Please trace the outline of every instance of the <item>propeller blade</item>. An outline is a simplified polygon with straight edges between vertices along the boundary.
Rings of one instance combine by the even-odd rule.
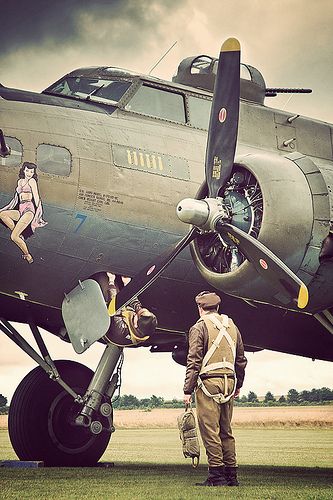
[[[282,294],[292,300],[296,300],[298,308],[302,309],[306,307],[309,299],[308,290],[306,286],[281,260],[259,241],[240,229],[230,224],[226,223],[221,220],[217,220],[215,229],[222,237],[226,237],[234,243],[254,266],[261,276],[268,280],[272,284],[272,288],[278,289]]]
[[[186,246],[196,237],[199,231],[194,227],[176,244],[168,249],[140,271],[111,301],[108,308],[110,316],[115,315],[121,308],[125,306],[152,284],[165,269]]]
[[[234,38],[229,38],[223,43],[220,53],[215,83],[208,135],[205,165],[205,171],[209,192],[209,197],[215,198],[218,194],[219,190],[225,185],[231,174],[233,165],[236,146],[239,114],[240,80],[240,45],[238,40]]]

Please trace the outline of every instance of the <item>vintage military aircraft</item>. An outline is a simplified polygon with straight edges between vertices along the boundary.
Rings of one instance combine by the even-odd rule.
[[[112,315],[139,293],[143,303],[158,315],[159,333],[144,343],[152,352],[171,351],[175,362],[186,363],[186,332],[196,318],[192,297],[206,286],[223,292],[223,310],[234,317],[242,333],[247,350],[269,349],[333,361],[333,255],[331,229],[333,205],[332,125],[264,106],[264,99],[280,92],[299,92],[303,89],[268,89],[258,69],[241,64],[238,40],[228,39],[222,47],[219,60],[205,56],[190,57],[181,62],[172,83],[110,66],[75,69],[39,94],[0,86],[0,221],[0,319],[0,329],[39,364],[18,386],[10,405],[9,430],[12,443],[19,458],[44,460],[47,465],[90,465],[96,463],[108,444],[113,428],[111,399],[119,382],[122,347],[108,342],[95,374],[79,363],[52,360],[38,328],[43,328],[71,343],[80,352],[102,338]],[[95,277],[108,272],[135,277],[110,303],[107,311],[104,298]],[[35,351],[10,322],[28,323],[41,353]],[[184,222],[193,225],[188,234]]]

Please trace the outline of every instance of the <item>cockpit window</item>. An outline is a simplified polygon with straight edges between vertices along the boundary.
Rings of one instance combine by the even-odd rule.
[[[130,86],[132,82],[131,81],[117,80],[110,80],[94,78],[78,77],[68,77],[53,85],[55,86],[47,88],[47,93],[57,94],[76,97],[84,99],[88,99],[95,97],[100,101],[106,102],[110,101],[114,102],[118,102]]]
[[[191,74],[195,74],[199,73],[201,74],[206,73],[210,73],[211,71],[211,67],[213,60],[211,57],[207,56],[200,56],[193,61],[191,65]]]
[[[251,81],[252,79],[251,74],[248,68],[245,64],[241,64],[240,67],[240,76],[242,79],[249,80]]]
[[[143,84],[138,90],[126,106],[127,110],[176,122],[186,123],[184,100],[183,96],[177,93],[163,90],[159,88],[154,88]]]
[[[211,108],[211,104],[212,104],[211,100],[201,99],[197,97],[189,96],[188,95],[188,99],[190,122],[192,126],[203,129],[208,130]]]

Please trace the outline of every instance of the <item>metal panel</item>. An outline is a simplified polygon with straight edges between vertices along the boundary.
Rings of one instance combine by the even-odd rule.
[[[305,271],[310,274],[315,274],[316,271],[319,265],[319,258],[320,248],[311,246],[309,246],[305,256],[302,263],[301,269]]]
[[[297,273],[298,277],[302,280],[304,284],[309,285],[309,284],[313,279],[313,277],[315,273],[311,272],[308,272],[304,270],[300,269]]]
[[[296,151],[285,155],[285,157],[297,163],[299,162],[295,161],[299,159],[305,158],[304,154],[303,154],[298,151]]]
[[[296,132],[294,127],[290,125],[276,125],[276,134],[277,148],[280,150],[290,152],[288,151],[293,151],[298,150],[296,138]]]
[[[295,121],[298,150],[307,155],[314,156],[320,158],[332,159],[332,151],[330,131],[330,127],[323,123],[316,122],[312,120],[300,117]]]
[[[186,180],[190,180],[190,174],[188,162],[186,159],[169,155],[121,145],[116,144],[112,144],[112,149],[115,166],[123,167],[163,176]]]
[[[321,247],[322,242],[324,239],[328,234],[330,225],[328,220],[323,221],[319,220],[314,220],[313,230],[312,233],[312,237],[310,243],[313,246]]]
[[[290,125],[292,124],[288,122],[288,118],[292,116],[294,116],[289,112],[275,111],[274,114],[274,120],[276,124],[287,126],[294,128],[294,125]]]
[[[275,126],[274,125],[273,114],[271,110],[257,105],[241,102],[240,110],[239,131],[238,136],[239,142],[270,149],[275,150],[276,148]]]
[[[321,173],[318,171],[319,172],[315,172],[307,174],[306,177],[309,184],[311,190],[314,195],[323,194],[327,195],[327,187],[323,177]]]
[[[92,252],[96,245],[96,241],[91,238],[85,238],[81,235],[76,233],[72,233],[67,237],[65,239],[62,243],[59,251],[64,255],[71,256],[80,259],[87,260]]]
[[[329,200],[328,195],[314,195],[313,198],[314,215],[317,220],[329,220],[330,216],[329,207]]]
[[[300,167],[304,174],[314,173],[319,171],[318,167],[315,164],[311,159],[301,154],[295,152],[287,157],[291,159]]]
[[[67,331],[74,349],[76,353],[81,354],[91,345],[106,333],[110,324],[110,320],[102,292],[97,282],[89,279],[84,281],[77,286],[70,292],[66,296],[62,304],[62,314]]]

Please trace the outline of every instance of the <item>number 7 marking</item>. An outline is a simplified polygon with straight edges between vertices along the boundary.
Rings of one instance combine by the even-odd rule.
[[[87,218],[87,216],[82,214],[77,214],[75,218],[75,219],[79,219],[81,221],[77,227],[74,232],[78,232],[80,228]]]

